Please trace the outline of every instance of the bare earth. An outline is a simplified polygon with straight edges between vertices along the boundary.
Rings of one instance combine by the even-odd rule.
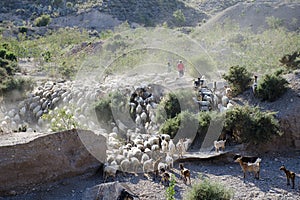
[[[232,162],[224,163],[220,162],[208,161],[186,162],[184,166],[192,171],[192,185],[199,181],[203,178],[207,178],[212,181],[220,183],[227,188],[231,189],[234,194],[233,199],[253,199],[288,200],[300,199],[299,169],[300,159],[300,152],[295,151],[288,154],[268,154],[262,155],[261,172],[260,180],[254,179],[253,174],[247,174],[245,181],[243,179],[243,174],[239,164]],[[40,199],[63,200],[80,200],[84,194],[85,189],[104,182],[100,173],[93,175],[87,175],[65,180],[45,186],[34,188],[31,193],[1,199],[15,200]],[[126,175],[118,174],[117,180],[121,182],[126,182],[133,192],[137,194],[141,200],[156,199],[154,200],[165,199],[165,195],[166,187],[159,183],[159,179],[153,180],[149,180],[142,174],[138,175],[128,174]],[[184,194],[191,186],[183,183],[179,176],[178,163],[175,163],[174,168],[171,172],[176,176],[176,184],[175,188],[176,194],[176,199],[184,199]],[[286,186],[286,181],[285,174],[279,170],[281,165],[285,165],[287,169],[294,171],[297,175],[295,189],[291,189],[291,186]],[[109,181],[113,181],[111,178]]]

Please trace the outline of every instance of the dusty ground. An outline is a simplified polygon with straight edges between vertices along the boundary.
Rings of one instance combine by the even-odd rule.
[[[261,155],[262,159],[261,176],[261,180],[255,180],[252,174],[247,176],[246,181],[243,180],[241,167],[236,163],[215,163],[203,161],[185,163],[185,166],[192,171],[192,185],[199,180],[199,174],[213,181],[219,182],[229,188],[234,192],[234,199],[268,199],[272,200],[279,199],[291,200],[300,199],[300,183],[299,179],[300,169],[300,151],[295,151],[288,154],[265,154]],[[48,185],[38,186],[34,188],[26,194],[4,198],[0,196],[0,200],[4,199],[11,200],[37,200],[41,199],[62,200],[81,200],[86,188],[92,187],[103,182],[102,176],[99,172],[98,174],[89,174],[73,178],[67,179]],[[119,173],[118,180],[127,183],[135,193],[139,195],[141,199],[165,199],[165,192],[166,188],[157,181],[149,180],[142,175],[135,176],[131,175],[123,176]],[[299,79],[298,82],[291,78],[291,82],[297,89],[298,93],[292,92],[287,93],[286,98],[269,105],[268,109],[281,108],[280,114],[284,115],[290,108],[286,107],[286,101],[293,99],[294,105],[299,106],[299,98],[300,94]],[[176,163],[173,172],[176,177],[176,199],[184,199],[184,192],[188,190],[190,186],[183,183],[179,178],[178,163]],[[278,168],[284,163],[288,169],[292,170],[298,174],[296,178],[296,189],[291,189],[291,187],[286,185],[285,175]],[[270,10],[259,10],[254,8],[250,10],[253,16],[259,11],[259,15],[266,16],[262,13],[268,13]],[[242,22],[245,22],[245,26],[250,25],[244,21],[251,18],[244,17],[249,14],[246,10]],[[219,20],[227,14],[224,11],[215,21]],[[288,13],[281,12],[282,15],[286,15]],[[258,102],[249,102],[254,105]],[[255,21],[260,22],[255,19],[252,23],[252,26]],[[267,106],[265,103],[260,105]]]
[[[243,174],[239,164],[232,162],[226,163],[213,161],[204,161],[186,162],[184,166],[192,171],[192,185],[202,180],[198,177],[207,178],[212,181],[218,182],[222,184],[227,188],[231,189],[234,194],[234,199],[257,199],[268,199],[272,200],[277,199],[294,200],[300,198],[299,166],[300,162],[300,152],[292,152],[288,154],[269,154],[261,155],[262,160],[260,180],[253,179],[253,174],[247,174],[245,181],[243,179]],[[85,189],[94,186],[103,182],[100,173],[93,175],[87,175],[65,180],[45,186],[34,188],[31,193],[2,199],[13,200],[51,199],[52,200],[80,200],[84,194]],[[137,176],[133,175],[126,175],[118,174],[117,180],[121,182],[126,182],[131,189],[143,200],[150,199],[165,199],[165,195],[166,187],[159,183],[159,180],[149,180],[141,174]],[[175,163],[175,168],[171,171],[176,177],[175,195],[176,199],[184,199],[185,193],[191,186],[183,183],[179,176],[178,163]],[[283,164],[289,169],[294,171],[297,175],[295,189],[291,189],[291,187],[286,185],[285,174],[278,169]]]

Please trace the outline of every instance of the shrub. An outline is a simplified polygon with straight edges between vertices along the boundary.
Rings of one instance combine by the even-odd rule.
[[[269,17],[266,17],[266,22],[271,29],[276,29],[280,27],[280,25],[281,27],[283,23],[282,19],[278,18],[276,18],[273,16]]]
[[[248,88],[251,81],[251,76],[250,74],[245,67],[239,66],[233,66],[231,67],[230,68],[228,74],[223,74],[222,77],[227,81],[231,88],[235,96],[243,92]]]
[[[120,112],[124,112],[124,108],[126,104],[128,101],[124,95],[123,95],[119,92],[113,92],[108,95],[104,97],[95,104],[97,105],[94,106],[97,118],[99,122],[103,125],[110,125],[111,122],[114,122],[114,118],[113,113]]]
[[[300,67],[300,51],[296,51],[292,54],[288,54],[284,55],[279,61],[283,64],[282,65],[286,66],[287,69],[296,69]]]
[[[280,134],[279,126],[279,122],[275,118],[273,112],[263,112],[257,107],[243,106],[245,107],[236,107],[232,109],[227,111],[224,124],[224,130],[231,133],[234,140],[239,143],[248,142],[256,144],[265,142],[271,139],[272,136]]]
[[[44,58],[45,62],[50,62],[51,60],[51,56],[52,58],[51,53],[50,51],[45,51],[47,52],[42,53],[42,57]]]
[[[50,23],[51,19],[50,15],[41,15],[40,17],[36,18],[34,22],[35,26],[42,27],[42,26],[46,26]]]
[[[207,179],[204,179],[204,180],[193,185],[192,188],[185,193],[186,197],[185,199],[190,200],[197,200],[201,199],[210,200],[230,200],[233,196],[233,192],[225,187],[219,183],[215,182],[212,182]]]
[[[51,130],[55,132],[60,131],[66,130],[75,129],[78,127],[78,124],[75,119],[73,113],[68,112],[66,109],[62,108],[63,109],[53,110],[48,113],[49,114],[44,114],[42,117],[42,118],[50,121],[50,126]]]
[[[95,108],[96,115],[98,120],[101,124],[108,124],[108,123],[113,121],[113,117],[111,108],[110,104],[111,100],[109,97],[104,97],[96,103]]]
[[[175,179],[175,175],[173,174],[172,173],[170,183],[168,188],[166,190],[166,199],[169,200],[175,200],[175,183],[176,183]]]
[[[5,68],[0,67],[0,83],[4,82],[2,81],[5,80],[8,76],[7,72]],[[1,59],[0,61],[1,63]]]
[[[66,5],[67,8],[70,9],[73,7],[73,3],[71,2],[67,2]]]
[[[0,84],[1,82],[0,89],[0,94],[6,96],[4,97],[9,97],[11,92],[15,90],[19,91],[21,93],[19,94],[24,94],[25,92],[30,90],[33,89],[33,84],[32,80],[28,79],[20,78],[7,77],[3,79],[1,79]]]
[[[163,134],[167,134],[171,136],[171,138],[174,138],[177,133],[179,129],[180,123],[180,119],[177,115],[177,117],[168,119],[164,122],[160,128],[159,132]]]
[[[17,55],[16,57],[15,53],[8,51],[7,50],[5,57],[7,60],[13,61],[17,61]]]
[[[17,61],[17,57],[15,53],[12,52],[5,49],[0,49],[0,58],[5,59],[12,61]]]
[[[182,26],[183,26],[186,21],[186,19],[183,12],[181,11],[183,10],[175,10],[173,14],[174,20],[173,20],[175,25]]]
[[[168,119],[173,118],[181,112],[184,111],[194,112],[196,113],[199,109],[198,107],[193,100],[194,95],[192,91],[188,90],[184,90],[182,91],[175,91],[174,93],[170,93],[166,94],[162,101],[160,103],[158,108],[157,117],[158,122],[161,122],[165,120],[166,117]]]
[[[183,111],[175,117],[173,118],[168,119],[161,125],[160,130],[159,132],[163,134],[168,134],[173,138],[175,137],[177,133],[179,133],[181,137],[182,136],[190,138],[193,138],[197,133],[199,137],[203,139],[205,135],[211,119],[209,114],[201,112],[199,115],[191,113],[187,111]],[[200,143],[203,141],[197,141]]]
[[[27,33],[28,31],[28,27],[24,26],[22,26],[18,28],[20,33]]]
[[[262,79],[258,81],[257,89],[257,93],[258,97],[262,99],[264,101],[270,101],[270,102],[274,101],[283,95],[287,90],[287,84],[288,84],[287,80],[283,78],[280,73],[268,74],[266,74]]]
[[[0,58],[5,59],[6,53],[7,50],[5,49],[0,49]]]

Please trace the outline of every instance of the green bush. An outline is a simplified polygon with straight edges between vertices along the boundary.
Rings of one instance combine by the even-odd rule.
[[[283,20],[279,18],[276,18],[273,16],[269,17],[266,17],[266,20],[265,20],[268,25],[271,29],[278,29],[281,25],[282,27],[283,21]]]
[[[2,83],[2,81],[6,79],[8,76],[7,72],[5,68],[0,67],[0,83]],[[1,59],[0,62],[1,64]]]
[[[175,117],[173,118],[167,119],[161,126],[159,132],[162,134],[168,134],[173,138],[175,137],[179,130],[183,130],[186,137],[191,138],[195,136],[197,133],[199,138],[204,138],[205,135],[211,119],[209,114],[207,113],[202,112],[198,114],[191,113],[187,111],[183,111]]]
[[[40,17],[36,18],[34,22],[35,26],[42,27],[42,26],[46,26],[51,22],[51,18],[50,15],[41,15]]]
[[[188,90],[184,90],[182,91],[175,91],[174,93],[170,93],[166,94],[162,101],[160,102],[157,113],[157,121],[159,122],[163,122],[166,118],[168,119],[173,118],[183,111],[187,111],[196,113],[199,109],[198,107],[193,100],[194,95],[192,91]],[[165,114],[166,116],[163,115]]]
[[[33,89],[33,84],[32,80],[28,79],[20,78],[6,77],[5,79],[1,79],[0,84],[0,95],[3,95],[8,97],[10,96],[10,92],[17,90],[18,91],[22,94],[26,93],[25,92],[30,90]],[[3,70],[2,71],[3,73]]]
[[[185,193],[186,198],[184,199],[189,200],[230,200],[233,196],[233,192],[230,190],[224,187],[224,186],[217,182],[212,182],[207,179],[204,179],[204,180],[195,184],[193,184],[192,188]]]
[[[16,57],[15,53],[8,51],[7,50],[5,57],[7,60],[13,61],[17,61],[17,55]]]
[[[0,49],[0,58],[5,59],[12,61],[17,61],[17,57],[15,53],[12,52],[7,50],[8,49]]]
[[[246,90],[248,88],[251,81],[251,76],[250,74],[245,67],[239,66],[233,66],[231,67],[230,68],[228,74],[223,74],[222,76],[228,83],[232,90],[234,95],[236,95],[240,94]]]
[[[68,130],[72,129],[76,129],[79,125],[76,121],[74,117],[73,113],[69,113],[66,109],[62,108],[63,109],[53,110],[48,113],[49,114],[44,114],[42,117],[43,119],[51,121],[50,122],[50,126],[51,130],[55,132],[60,131]]]
[[[95,109],[96,115],[99,122],[104,125],[110,125],[111,122],[114,122],[114,118],[113,113],[118,112],[124,112],[124,110],[123,110],[126,104],[126,102],[128,102],[127,98],[119,92],[113,92],[108,95],[104,97],[96,103],[94,107]]]
[[[186,20],[184,13],[183,14],[182,10],[176,10],[175,12],[174,10],[173,17],[174,17],[173,20],[175,25],[179,26],[183,26],[185,24]]]
[[[163,134],[167,134],[171,136],[171,138],[174,138],[178,131],[180,126],[180,117],[176,116],[175,118],[171,118],[166,120],[161,126],[159,132]]]
[[[257,90],[257,96],[263,100],[264,101],[269,101],[271,102],[276,100],[284,94],[287,90],[287,84],[288,84],[287,80],[282,77],[280,73],[275,73],[271,74],[266,74],[262,79],[258,81]]]
[[[113,121],[113,116],[110,104],[111,103],[111,99],[109,97],[105,97],[103,98],[97,102],[95,106],[95,110],[97,118],[100,123],[105,124]]]
[[[67,2],[66,5],[67,8],[70,9],[73,7],[73,3],[71,2]]]
[[[263,112],[257,107],[244,106],[242,107],[236,107],[232,109],[227,111],[224,124],[224,130],[231,133],[234,140],[239,143],[248,142],[256,144],[265,142],[271,139],[272,136],[280,134],[279,124],[278,120],[274,116],[274,112]]]
[[[0,58],[5,59],[6,54],[7,50],[5,49],[0,49]]]
[[[175,179],[175,175],[173,174],[172,174],[169,186],[166,190],[166,199],[169,200],[175,200],[175,183],[176,183]]]
[[[287,54],[285,55],[279,60],[282,64],[283,65],[288,69],[294,70],[295,69],[300,68],[300,51],[296,51],[292,54]]]
[[[42,53],[42,57],[44,58],[45,62],[50,62],[51,60],[51,56],[52,58],[51,53],[50,51],[45,51],[47,52]]]
[[[27,33],[28,31],[28,27],[24,26],[22,26],[18,28],[20,33]]]

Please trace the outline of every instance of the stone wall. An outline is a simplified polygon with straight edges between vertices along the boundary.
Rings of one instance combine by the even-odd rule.
[[[101,162],[97,159],[87,150],[86,145],[83,145],[82,138],[92,138],[92,141],[97,141],[101,145],[98,141],[106,142],[104,137],[101,135],[97,135],[90,131],[76,130],[67,131],[49,134],[25,133],[15,133],[1,137],[0,142],[0,196],[2,196],[24,192],[37,185],[62,179],[78,175],[96,170],[101,166]],[[98,149],[102,147],[97,146]],[[105,155],[105,148],[103,152]]]

